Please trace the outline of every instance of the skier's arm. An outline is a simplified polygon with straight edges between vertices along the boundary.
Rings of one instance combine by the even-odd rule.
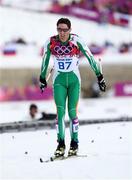
[[[46,76],[47,70],[49,63],[49,61],[51,54],[49,46],[50,48],[50,42],[45,49],[44,47],[44,53],[42,61],[41,69],[41,73],[40,76],[44,79]]]
[[[105,81],[102,73],[100,67],[95,60],[94,57],[85,43],[81,42],[77,42],[79,48],[81,52],[82,52],[89,62],[91,67],[95,73],[97,77],[100,90],[103,91],[105,91],[106,87]]]
[[[87,45],[83,43],[83,44],[79,42],[77,42],[78,45],[80,50],[84,55],[87,59],[91,67],[95,73],[97,77],[98,76],[101,75],[101,71],[99,66],[95,60],[94,57],[87,46],[85,46]]]
[[[40,79],[39,78],[40,82],[40,88],[43,93],[44,90],[47,86],[46,77],[47,69],[49,64],[49,60],[51,55],[50,48],[50,41],[48,44],[46,41],[46,44],[44,48],[44,52],[43,57],[41,68]]]

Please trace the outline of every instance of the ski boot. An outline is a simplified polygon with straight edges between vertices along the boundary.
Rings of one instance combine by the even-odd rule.
[[[56,150],[54,154],[56,156],[54,157],[59,157],[64,156],[65,152],[65,144],[64,140],[60,140],[59,142],[58,140],[58,145]]]
[[[68,152],[68,156],[73,156],[77,155],[78,147],[78,142],[73,140],[72,139],[70,146],[70,148]]]

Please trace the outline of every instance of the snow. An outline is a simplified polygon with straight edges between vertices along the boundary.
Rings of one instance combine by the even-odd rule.
[[[57,144],[56,141],[56,129],[47,129],[27,132],[7,133],[0,134],[0,179],[76,179],[99,180],[128,180],[132,179],[132,143],[131,139],[132,135],[132,122],[123,122],[121,123],[110,123],[80,126],[79,131],[79,154],[86,154],[88,157],[70,159],[48,163],[40,163],[39,158],[42,157],[46,159],[53,154]],[[10,40],[13,38],[22,37],[29,42],[37,42],[37,46],[40,47],[48,37],[56,33],[56,22],[61,16],[59,15],[31,13],[20,10],[0,7],[0,46],[6,41]],[[124,97],[116,98],[84,99],[80,99],[78,107],[78,116],[80,121],[83,119],[89,120],[128,117],[132,117],[132,97]],[[88,43],[95,42],[102,44],[105,40],[109,40],[118,46],[122,42],[132,42],[132,31],[129,29],[111,26],[102,26],[91,22],[80,20],[76,18],[70,17],[73,25],[73,32],[78,34],[84,38]],[[0,103],[0,123],[20,121],[28,114],[28,108],[31,103],[35,103],[39,106],[39,111],[43,111],[56,113],[56,108],[53,100],[50,101],[40,101],[4,102]],[[6,68],[33,67],[40,68],[41,62],[41,58],[31,52],[24,55],[18,55],[14,57],[7,58],[0,55],[0,64],[1,68]],[[116,58],[116,64],[121,63],[124,65],[124,62],[131,64],[131,55],[129,54],[119,55],[110,53],[103,57],[103,63],[114,63]],[[66,155],[69,148],[70,138],[69,128],[66,128]],[[66,114],[66,120],[68,120],[68,115]]]
[[[114,98],[110,98],[88,99],[80,99],[78,106],[78,116],[80,121],[83,120],[93,120],[117,118],[128,117],[132,117],[132,110],[131,112],[132,106],[132,97],[120,97],[116,98],[112,97]],[[54,101],[55,100],[46,100],[44,101],[32,101],[8,102],[4,102],[0,103],[0,123],[9,122],[15,122],[23,120],[27,115],[29,110],[29,106],[31,103],[35,103],[38,107],[39,108],[39,112],[44,111],[48,113],[56,113],[56,107]],[[66,113],[65,120],[69,120],[67,112]]]
[[[0,7],[0,47],[6,42],[20,37],[25,39],[30,45],[29,47],[23,50],[24,51],[15,56],[9,57],[0,56],[0,64],[1,68],[40,68],[42,60],[39,54],[35,48],[38,49],[42,47],[45,42],[48,38],[56,33],[56,23],[59,18],[63,16],[59,15],[55,15],[47,13],[33,13],[26,11],[15,9]],[[119,45],[124,42],[128,43],[132,42],[132,33],[131,29],[125,28],[109,25],[100,25],[96,23],[78,19],[74,17],[66,16],[71,19],[72,25],[72,33],[75,33],[82,37],[88,44],[92,43],[96,43],[102,45],[106,41],[110,41],[118,48]],[[103,63],[109,64],[113,63],[118,65],[120,63],[124,65],[126,63],[132,64],[131,57],[131,53],[125,54],[120,54],[116,52],[107,52],[106,54],[102,54]],[[33,47],[31,52],[29,49],[34,41],[37,45]],[[81,62],[83,64],[88,64],[86,60]],[[51,60],[51,66],[53,63]]]
[[[42,58],[39,56],[30,54],[20,54],[20,55],[9,57],[0,56],[0,68],[3,69],[9,69],[26,68],[38,68],[40,69],[42,62]],[[103,65],[107,64],[108,65],[117,65],[122,64],[123,66],[127,64],[130,64],[128,65],[132,66],[131,54],[123,54],[125,55],[119,54],[115,54],[113,57],[113,54],[106,54],[101,56],[102,60],[103,61],[101,61]],[[89,66],[89,64],[86,58],[82,58],[84,59],[81,59],[80,64],[82,66]],[[53,66],[53,62],[52,57],[49,64],[49,67],[51,67]],[[98,58],[99,57],[96,57],[96,61]]]
[[[27,132],[7,133],[0,134],[0,167],[1,171],[0,178],[3,179],[69,179],[106,180],[106,179],[113,180],[130,180],[132,177],[132,143],[131,139],[132,135],[132,122],[119,122],[117,123],[110,123],[80,126],[79,131],[79,154],[86,155],[88,157],[79,158],[75,158],[47,163],[40,163],[39,159],[42,157],[45,161],[53,154],[57,145],[56,138],[56,129],[47,129]],[[80,100],[78,113],[80,122],[82,118],[88,120],[90,119],[111,118],[128,117],[132,117],[132,98],[127,98],[118,98],[82,99]],[[17,121],[22,119],[28,112],[30,101],[25,102],[6,102],[0,104],[0,112],[1,122]],[[40,111],[44,110],[49,113],[49,106],[50,108],[50,112],[55,112],[55,105],[53,101],[34,101],[38,106]],[[69,148],[70,140],[70,133],[69,128],[66,128],[65,137],[66,135],[66,155]]]
[[[63,16],[62,15],[58,15],[47,13],[40,14],[38,13],[32,13],[20,10],[8,8],[4,8],[0,7],[0,23],[1,21],[0,28],[1,32],[0,33],[1,34],[3,35],[0,40],[1,43],[9,40],[13,38],[14,37],[23,37],[30,42],[31,41],[39,42],[38,43],[39,45],[43,44],[46,39],[55,34],[56,34],[56,23],[59,18]],[[132,34],[131,29],[118,27],[117,26],[107,25],[100,25],[96,23],[78,19],[74,17],[68,17],[71,19],[72,25],[72,30],[73,32],[78,34],[85,39],[88,43],[91,42],[96,42],[100,44],[106,40],[118,45],[122,42],[131,42],[132,40]]]
[[[131,121],[126,123],[117,123],[81,126],[79,132],[79,141],[80,139],[79,148],[79,154],[84,154],[88,156],[81,158],[76,158],[64,160],[47,163],[40,163],[39,158],[41,157],[46,160],[53,154],[57,144],[56,141],[56,130],[44,130],[32,132],[10,133],[0,135],[0,146],[1,152],[0,159],[1,179],[71,179],[104,180],[108,179],[115,180],[119,179],[123,180],[132,179],[132,143],[131,139],[132,135],[132,125]],[[66,132],[66,155],[69,148],[70,136],[69,130],[67,127]]]

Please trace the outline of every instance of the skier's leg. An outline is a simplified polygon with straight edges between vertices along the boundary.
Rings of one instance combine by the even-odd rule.
[[[77,115],[77,107],[79,99],[80,91],[80,83],[77,76],[74,73],[72,77],[73,79],[73,83],[71,83],[68,89],[68,112],[70,120],[70,126],[71,140],[78,142],[78,131],[79,123]]]
[[[65,108],[66,100],[67,92],[66,88],[62,85],[57,83],[54,83],[54,98],[57,109],[57,124],[56,122],[57,130],[57,137],[58,143],[60,140],[64,140],[65,138],[65,127],[64,120],[65,112]]]

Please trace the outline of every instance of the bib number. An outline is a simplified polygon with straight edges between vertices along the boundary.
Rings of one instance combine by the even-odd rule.
[[[59,69],[64,70],[64,69],[68,70],[71,64],[71,62],[58,62]]]

